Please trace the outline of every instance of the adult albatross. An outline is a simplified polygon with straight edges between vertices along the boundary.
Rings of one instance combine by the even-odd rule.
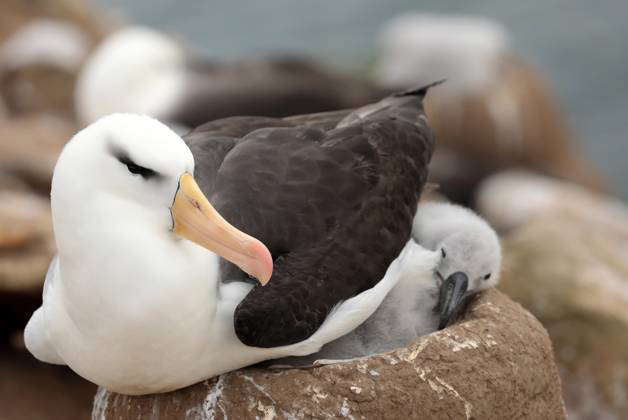
[[[26,346],[42,361],[66,364],[86,378],[113,391],[135,394],[172,390],[224,372],[266,359],[313,353],[325,343],[344,335],[370,316],[399,277],[401,269],[414,253],[411,247],[401,252],[410,236],[413,218],[434,145],[421,103],[429,86],[396,94],[333,121],[337,114],[279,120],[245,117],[214,121],[200,127],[185,138],[190,148],[172,131],[152,118],[123,114],[108,116],[82,130],[65,146],[54,172],[51,198],[58,257],[53,260],[45,282],[43,306],[33,314],[25,331]],[[262,289],[242,281],[242,272],[269,283]],[[224,265],[220,282],[218,255],[239,267],[236,271]],[[437,261],[430,261],[427,269],[433,269]]]
[[[112,33],[96,48],[81,70],[75,89],[75,106],[81,123],[88,124],[111,112],[127,112],[145,114],[165,122],[194,127],[211,120],[238,115],[252,115],[278,117],[362,106],[382,97],[391,90],[381,90],[361,80],[333,72],[307,58],[289,55],[273,55],[226,61],[207,58],[184,43],[154,29],[138,26],[131,26]]]

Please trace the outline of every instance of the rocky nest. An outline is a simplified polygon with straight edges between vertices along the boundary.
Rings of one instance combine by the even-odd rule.
[[[229,373],[171,393],[142,396],[128,396],[109,392],[101,388],[95,397],[93,419],[181,418],[194,419],[256,419],[336,418],[371,419],[377,418],[482,419],[528,418],[541,419],[565,419],[559,378],[548,334],[538,320],[519,305],[498,291],[490,290],[477,297],[462,321],[442,331],[422,337],[410,346],[387,353],[344,363],[305,369],[276,370],[249,368]]]

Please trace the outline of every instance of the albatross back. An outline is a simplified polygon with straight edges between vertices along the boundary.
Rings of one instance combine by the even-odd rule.
[[[307,338],[317,330],[335,305],[372,287],[378,282],[409,239],[418,200],[427,178],[427,167],[434,149],[434,137],[427,123],[422,103],[429,86],[393,95],[377,103],[352,111],[342,111],[281,119],[254,117],[237,117],[214,121],[199,127],[184,138],[195,156],[197,179],[203,191],[223,217],[239,229],[261,240],[274,256],[274,275],[267,287],[255,286],[236,308],[234,321],[236,334],[244,344],[259,347],[274,347],[297,343]],[[223,264],[222,280],[242,279],[242,273],[229,264]]]

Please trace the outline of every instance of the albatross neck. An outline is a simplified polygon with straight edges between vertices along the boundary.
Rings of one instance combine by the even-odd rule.
[[[216,299],[218,283],[218,256],[191,242],[176,237],[163,223],[169,216],[167,208],[163,214],[127,202],[113,202],[103,199],[84,204],[78,213],[59,211],[59,202],[53,204],[53,221],[60,262],[60,269],[64,290],[74,302],[90,301],[89,296],[98,296],[99,304],[124,310],[126,305],[128,309],[141,303],[144,308],[154,307],[155,311],[163,311],[174,304],[193,309],[203,307],[213,308]]]

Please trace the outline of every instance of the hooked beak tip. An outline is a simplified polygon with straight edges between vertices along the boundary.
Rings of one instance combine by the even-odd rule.
[[[180,176],[178,188],[170,211],[173,222],[172,232],[199,245],[235,264],[248,274],[257,278],[263,286],[270,280],[273,270],[273,262],[271,254],[264,244],[255,238],[237,229],[224,219],[209,202],[194,179],[192,175],[187,172]]]
[[[456,272],[448,277],[442,284],[440,289],[438,306],[439,318],[439,324],[438,329],[440,330],[447,327],[453,321],[458,317],[465,306],[466,298],[470,295],[467,293],[468,287],[468,276],[462,272]]]
[[[265,286],[269,281],[272,276],[273,270],[273,261],[272,256],[269,250],[261,241],[255,240],[251,245],[250,249],[252,255],[256,256],[256,260],[259,266],[256,272],[258,280],[262,286]]]

